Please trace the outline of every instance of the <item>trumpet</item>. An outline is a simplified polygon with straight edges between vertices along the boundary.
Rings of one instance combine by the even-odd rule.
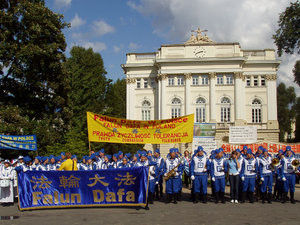
[[[300,166],[300,161],[298,159],[294,159],[292,162],[292,166],[295,171],[297,171],[299,166]]]

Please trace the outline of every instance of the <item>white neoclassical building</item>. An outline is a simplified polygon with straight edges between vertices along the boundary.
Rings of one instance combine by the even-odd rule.
[[[217,43],[209,39],[199,28],[185,44],[175,44],[161,45],[157,52],[145,53],[128,53],[126,63],[122,65],[127,80],[127,119],[140,120],[154,120],[172,118],[195,113],[195,122],[210,123],[216,123],[216,137],[217,143],[228,142],[229,126],[257,126],[258,141],[278,141],[279,131],[277,116],[276,85],[277,71],[280,61],[276,59],[274,49],[246,50],[241,48],[240,43]],[[190,144],[179,144],[181,151],[192,148]],[[161,150],[166,152],[171,145],[160,145]],[[158,147],[146,145],[148,149]]]

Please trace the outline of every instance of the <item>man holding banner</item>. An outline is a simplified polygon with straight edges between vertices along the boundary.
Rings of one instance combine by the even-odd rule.
[[[78,170],[76,161],[71,159],[72,156],[70,152],[67,152],[66,155],[67,160],[63,162],[59,168],[58,169],[59,171],[63,170],[65,171],[69,171]]]

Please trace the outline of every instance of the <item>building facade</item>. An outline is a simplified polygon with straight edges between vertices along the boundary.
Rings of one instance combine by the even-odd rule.
[[[279,141],[279,130],[277,118],[277,108],[276,85],[277,71],[280,61],[276,59],[274,49],[252,50],[243,50],[239,43],[216,43],[211,40],[198,29],[185,44],[178,44],[161,45],[157,52],[149,53],[128,53],[126,63],[122,67],[126,76],[127,86],[127,119],[140,120],[155,120],[172,118],[195,113],[195,122],[206,123],[216,123],[216,140],[219,145],[228,142],[229,126],[257,126],[258,141]],[[145,148],[150,149],[158,147],[165,152],[173,145],[152,146],[148,144]],[[191,150],[191,144],[179,144],[181,151]]]

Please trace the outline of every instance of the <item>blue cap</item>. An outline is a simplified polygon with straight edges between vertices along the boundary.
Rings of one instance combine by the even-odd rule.
[[[65,157],[65,152],[61,152],[60,156],[61,155],[64,155]]]
[[[197,150],[198,152],[203,151],[203,147],[202,146],[198,146]]]
[[[286,151],[291,151],[291,149],[292,151],[291,146],[286,146]]]
[[[222,152],[222,150],[223,149],[219,148],[215,150],[215,154],[218,154]]]
[[[248,147],[244,145],[243,148],[243,150],[247,150],[248,148]]]
[[[264,148],[263,147],[263,152],[268,152],[268,149]]]
[[[122,155],[123,153],[124,152],[120,151],[119,150],[118,155]]]
[[[113,154],[113,158],[114,157],[118,158],[118,154]]]
[[[283,154],[283,150],[282,149],[277,152]]]
[[[72,155],[71,158],[71,159],[75,159],[76,158],[77,160],[77,156],[76,155]]]
[[[131,153],[127,153],[124,155],[128,158],[132,157],[131,156]]]
[[[140,153],[141,157],[143,156],[147,156],[147,153],[145,151],[141,151]]]
[[[259,150],[264,150],[263,146],[259,146],[258,149]]]
[[[27,163],[31,161],[31,158],[29,156],[25,156],[24,158],[24,162]]]
[[[110,155],[109,155],[104,156],[108,158],[108,160],[111,160],[112,156]]]
[[[138,154],[134,154],[134,157],[139,158],[139,155]]]
[[[151,154],[152,154],[152,151],[150,150],[146,153]]]
[[[236,152],[241,153],[241,150],[239,148],[235,150]]]
[[[105,153],[105,151],[103,147],[99,152],[101,153]]]
[[[247,154],[253,154],[252,149],[250,148],[248,149],[247,150]]]
[[[177,152],[176,151],[176,149],[174,148],[170,148],[169,153]]]
[[[160,149],[155,149],[154,153],[155,152],[160,154]]]

